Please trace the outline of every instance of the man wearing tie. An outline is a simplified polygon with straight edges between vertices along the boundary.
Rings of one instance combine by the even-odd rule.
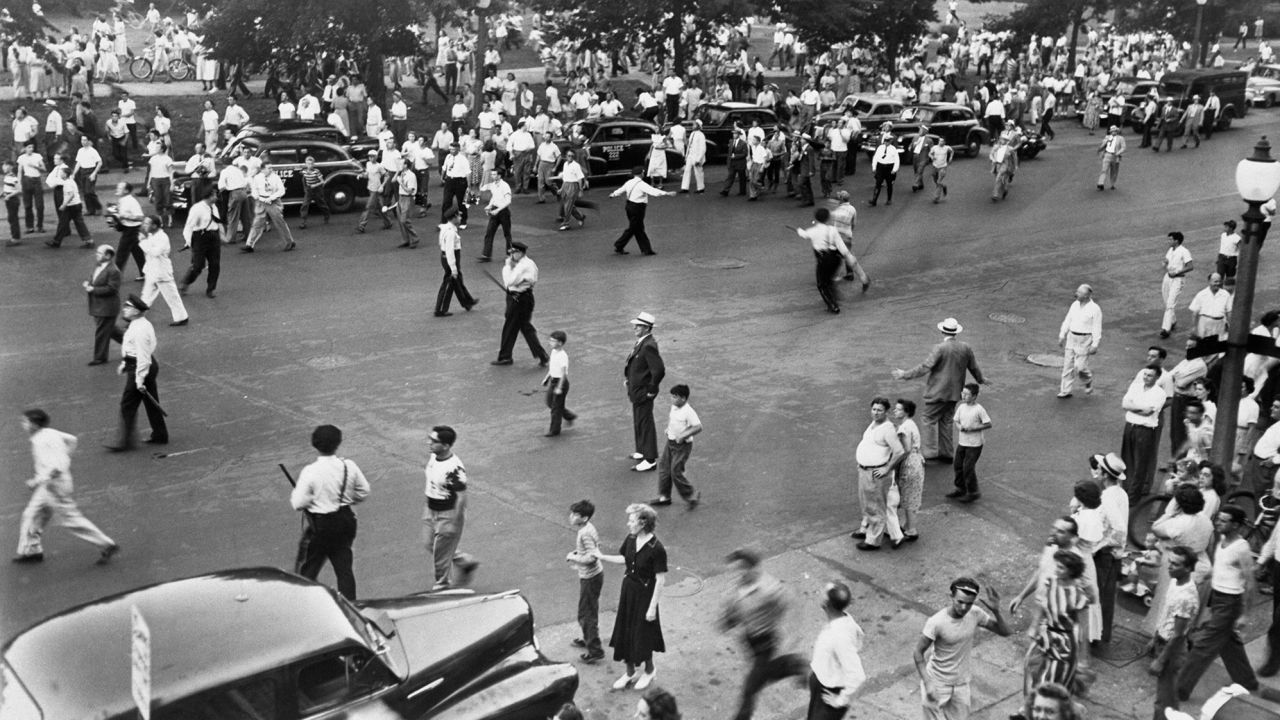
[[[719,195],[728,196],[736,178],[739,189],[738,196],[746,194],[747,176],[748,148],[741,129],[735,127],[728,151],[727,161],[728,177]]]
[[[1108,182],[1111,189],[1115,189],[1121,162],[1122,156],[1126,148],[1126,142],[1117,125],[1111,125],[1107,136],[1101,144],[1098,151],[1102,157],[1100,172],[1097,183],[1097,189],[1101,191]]]
[[[633,168],[631,177],[623,186],[611,193],[611,197],[626,196],[625,210],[628,218],[628,227],[614,243],[614,250],[616,254],[624,255],[629,253],[624,248],[633,236],[643,255],[649,256],[655,255],[644,227],[644,222],[649,197],[671,196],[677,193],[658,190],[643,180],[644,168],[638,166]]]
[[[661,357],[656,340],[652,336],[652,330],[656,322],[654,316],[646,312],[641,312],[631,321],[637,339],[632,351],[627,358],[624,370],[627,392],[633,408],[633,424],[635,447],[631,459],[640,461],[632,470],[644,472],[654,469],[657,465],[658,453],[653,407],[654,399],[658,394],[660,384],[665,375],[665,365]]]
[[[94,319],[95,325],[93,359],[87,364],[94,366],[107,363],[110,342],[115,320],[120,311],[119,289],[121,282],[121,273],[114,263],[115,251],[110,245],[99,245],[96,251],[96,265],[89,280],[81,284],[87,295],[89,315]]]
[[[910,145],[914,175],[914,182],[912,186],[912,193],[916,192],[924,188],[924,177],[926,169],[930,165],[929,152],[932,145],[928,135],[929,125],[922,124],[912,139]]]

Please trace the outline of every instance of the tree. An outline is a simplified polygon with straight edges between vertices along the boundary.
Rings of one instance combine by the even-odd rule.
[[[538,11],[554,13],[555,18],[547,35],[552,41],[566,39],[576,47],[588,50],[607,50],[621,48],[636,38],[660,60],[671,59],[677,73],[683,73],[690,46],[712,41],[719,26],[740,22],[743,18],[760,10],[757,0],[642,0],[535,0],[534,6]]]
[[[1112,0],[1030,0],[1003,19],[988,24],[992,30],[1010,30],[1017,38],[1024,39],[1032,35],[1047,35],[1055,37],[1063,33],[1064,29],[1070,27],[1070,38],[1068,44],[1067,70],[1074,69],[1080,29],[1086,20],[1104,19],[1113,4]],[[988,0],[974,0],[982,3]]]
[[[0,40],[7,44],[10,40],[22,43],[30,43],[41,40],[57,30],[42,16],[38,16],[33,13],[29,3],[17,3],[13,7],[0,9]]]
[[[276,0],[264,3],[259,0],[222,0],[203,3],[216,11],[205,23],[205,43],[214,58],[233,63],[262,64],[272,62],[289,62],[294,55],[309,58],[322,51],[352,57],[364,71],[369,94],[382,103],[385,93],[383,67],[385,56],[412,55],[417,49],[417,39],[409,27],[418,17],[414,4],[409,0]]]
[[[898,60],[906,55],[929,29],[929,23],[937,21],[936,3],[931,0],[781,0],[775,19],[785,20],[816,54],[838,43],[849,42],[862,46],[874,48],[880,53],[890,75],[896,78]]]
[[[1176,37],[1194,43],[1197,14],[1201,16],[1200,46],[1195,57],[1204,58],[1207,46],[1221,33],[1232,36],[1240,19],[1251,20],[1261,14],[1267,3],[1263,0],[1211,0],[1202,7],[1193,1],[1183,2],[1173,2],[1169,0],[1139,2],[1135,0],[1114,0],[1116,7],[1116,23],[1121,30],[1162,30]]]

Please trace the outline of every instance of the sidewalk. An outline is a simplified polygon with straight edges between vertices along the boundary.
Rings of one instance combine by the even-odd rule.
[[[873,561],[854,549],[852,542],[844,535],[766,559],[766,570],[787,585],[794,600],[785,633],[791,642],[781,650],[810,656],[814,637],[825,622],[820,607],[822,587],[833,578],[848,583],[855,596],[850,611],[867,634],[862,657],[869,680],[854,703],[851,717],[876,720],[917,720],[920,716],[919,685],[911,654],[926,618],[946,604],[946,587],[953,571],[925,552],[891,557],[915,566],[913,574],[924,592],[911,587],[883,587],[858,567],[889,559],[885,550]],[[657,684],[675,693],[686,720],[732,717],[748,662],[736,636],[725,636],[715,628],[721,601],[733,582],[725,573],[704,579],[672,566],[660,610],[668,652],[656,655]],[[1142,617],[1127,610],[1121,600],[1109,659],[1094,658],[1092,668],[1098,677],[1084,699],[1091,720],[1116,719],[1146,720],[1153,715],[1154,679],[1146,670],[1149,659],[1140,654],[1145,641],[1136,631]],[[1027,613],[1007,619],[1015,632],[1006,639],[981,630],[974,653],[973,711],[974,720],[1001,720],[1020,710]],[[609,690],[623,669],[606,646],[606,659],[595,665],[580,664],[570,640],[581,636],[575,622],[538,628],[542,650],[555,660],[575,662],[582,674],[576,701],[590,720],[630,716],[638,693]],[[806,715],[807,689],[787,680],[768,687],[759,697],[755,718],[799,720]],[[1264,633],[1270,620],[1270,597],[1260,596],[1247,615],[1246,637],[1258,636],[1247,646],[1256,667],[1266,652]],[[983,529],[936,533],[931,536],[970,547],[988,547],[1017,542],[994,524]],[[1220,662],[1214,663],[1183,710],[1197,717],[1202,703],[1230,682]],[[1257,717],[1280,717],[1280,678],[1262,679],[1263,689],[1248,700],[1264,710]],[[1001,561],[983,558],[977,576],[984,585],[994,582],[1001,591],[1004,604],[1025,578],[990,578]],[[602,611],[600,626],[606,645],[614,623],[614,612]],[[607,565],[606,583],[620,582],[619,570]],[[951,523],[936,517],[929,522]],[[1247,720],[1221,717],[1216,720]]]

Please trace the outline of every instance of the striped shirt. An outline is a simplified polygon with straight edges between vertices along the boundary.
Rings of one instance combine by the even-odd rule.
[[[301,171],[304,183],[308,187],[314,188],[323,185],[324,181],[324,177],[318,168],[312,167],[304,167]]]
[[[11,172],[5,174],[3,180],[3,190],[0,196],[6,199],[19,195],[19,176],[15,173]]]

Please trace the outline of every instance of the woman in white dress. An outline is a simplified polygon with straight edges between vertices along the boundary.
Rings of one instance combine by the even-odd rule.
[[[156,132],[166,148],[172,148],[171,129],[172,124],[170,114],[165,107],[158,104],[155,108],[155,113],[153,121],[153,128]]]
[[[115,51],[115,41],[112,36],[105,35],[100,37],[98,46],[99,50],[95,72],[95,79],[107,80],[117,82],[121,82],[119,59]]]
[[[667,177],[668,169],[666,149],[671,146],[668,137],[661,133],[651,134],[651,146],[646,173],[650,184],[660,190]]]

